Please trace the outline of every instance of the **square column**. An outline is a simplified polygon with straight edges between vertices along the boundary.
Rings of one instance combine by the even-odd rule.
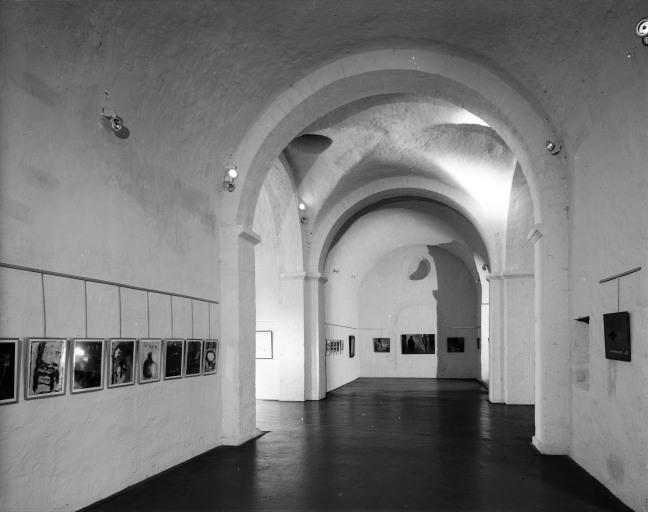
[[[255,280],[254,247],[261,239],[246,226],[233,225],[221,227],[220,234],[221,270],[220,274],[221,286],[221,327],[219,372],[222,397],[222,442],[226,445],[239,445],[257,435],[256,422],[255,381]]]
[[[324,316],[324,285],[328,279],[320,273],[307,273],[305,281],[305,338],[305,364],[306,400],[319,400],[326,397],[326,384]]]

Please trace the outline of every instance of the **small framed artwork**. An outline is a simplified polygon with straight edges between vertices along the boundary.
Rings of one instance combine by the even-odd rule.
[[[213,374],[217,373],[218,359],[219,339],[206,339],[204,345],[203,373],[203,375]]]
[[[273,359],[273,335],[272,331],[256,331],[256,359]]]
[[[19,371],[20,345],[18,339],[0,339],[0,405],[14,403],[18,401],[19,385]]]
[[[390,338],[373,338],[373,344],[374,352],[386,353],[390,352]]]
[[[349,339],[349,357],[354,359],[355,355],[355,336],[350,334]]]
[[[195,376],[201,374],[202,366],[201,368],[203,357],[203,346],[204,340],[200,339],[188,339],[186,343],[185,370],[185,376]]]
[[[104,373],[104,339],[83,339],[73,339],[71,343],[71,393],[79,393],[99,390],[103,389]]]
[[[131,339],[112,338],[108,341],[107,358],[108,363],[107,376],[107,386],[110,388],[134,385],[135,379],[136,339]]]
[[[447,353],[459,353],[465,351],[465,342],[464,337],[447,337]]]
[[[435,354],[435,334],[403,334],[401,336],[402,354]]]
[[[65,394],[66,384],[67,339],[57,338],[31,338],[27,340],[26,363],[26,376],[25,399],[41,398]]]
[[[138,356],[137,360],[138,376],[138,382],[141,384],[146,383],[155,382],[160,380],[161,356],[161,339],[140,339],[138,346]]]
[[[603,315],[604,321],[605,347],[606,358],[609,359],[629,362],[631,359],[630,324],[629,312],[625,312],[611,313]]]
[[[481,350],[481,339],[482,338],[478,337],[476,339],[476,344],[477,350]]]
[[[182,378],[182,368],[184,356],[185,340],[181,339],[164,339],[164,354],[163,358],[164,364],[164,369],[163,376],[164,380]]]

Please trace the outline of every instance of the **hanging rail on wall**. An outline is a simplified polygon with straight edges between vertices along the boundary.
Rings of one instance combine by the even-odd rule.
[[[131,285],[110,281],[57,272],[47,270],[0,262],[0,267],[41,274],[40,276],[47,275],[94,283],[107,285],[151,293],[155,293],[175,297],[204,302],[211,304],[219,304],[217,300],[208,299],[170,292]]]
[[[617,311],[620,311],[620,282],[621,284],[620,278],[624,277],[631,274],[638,272],[643,268],[641,267],[637,267],[627,271],[605,278],[600,280],[598,284],[602,284],[613,280],[617,280]]]
[[[637,267],[630,270],[611,276],[600,280],[599,282],[600,284],[616,279],[620,278],[639,271],[643,268],[641,267]]]

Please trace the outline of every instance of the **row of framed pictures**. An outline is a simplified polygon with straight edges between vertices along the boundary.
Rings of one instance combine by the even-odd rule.
[[[24,341],[23,353],[25,377],[25,399],[41,398],[66,394],[67,367],[69,367],[70,393],[79,393],[102,390],[105,380],[108,389],[132,385],[136,382],[143,384],[169,379],[215,374],[217,370],[219,341],[215,339],[145,339],[123,338],[100,339],[96,338],[29,338]],[[21,347],[20,339],[0,339],[0,405],[18,402]]]
[[[403,334],[401,337],[401,354],[435,354],[435,334]],[[460,353],[465,352],[465,341],[464,337],[447,337],[447,353]],[[382,353],[386,353],[390,352],[391,338],[373,338],[373,344],[374,352]],[[480,349],[478,337],[477,342],[477,348]]]

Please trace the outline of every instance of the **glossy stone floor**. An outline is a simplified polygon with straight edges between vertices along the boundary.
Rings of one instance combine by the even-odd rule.
[[[567,458],[539,456],[531,450],[530,441],[533,430],[533,407],[493,405],[475,381],[422,379],[360,379],[332,392],[321,402],[291,403],[258,401],[257,425],[268,434],[240,447],[220,447],[87,509],[92,511],[245,510],[389,510],[498,511],[576,511],[627,510],[597,482]]]

